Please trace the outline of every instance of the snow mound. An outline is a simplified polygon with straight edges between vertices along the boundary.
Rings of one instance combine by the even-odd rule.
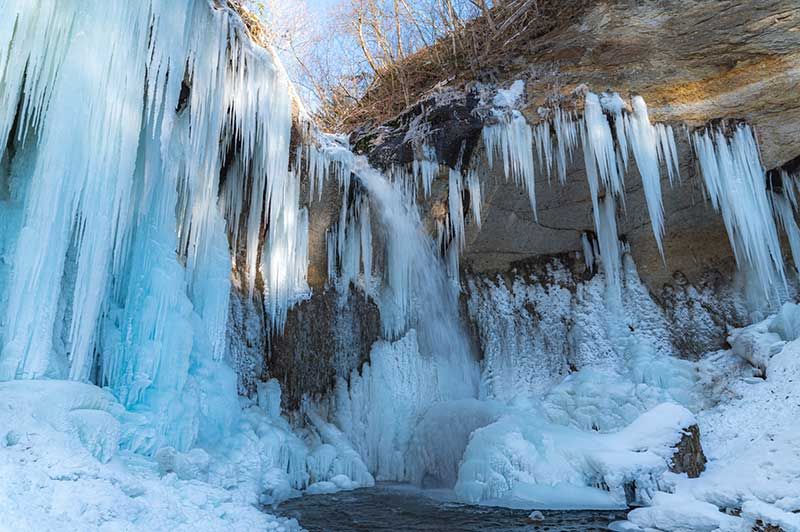
[[[732,349],[709,354],[698,364],[701,370],[714,384],[711,392],[718,403],[698,414],[697,419],[703,438],[703,447],[708,460],[705,472],[695,479],[673,474],[665,475],[664,489],[673,493],[657,493],[649,507],[635,510],[629,514],[628,530],[684,531],[691,530],[749,531],[756,524],[779,526],[786,531],[800,531],[800,424],[800,342],[797,338],[797,324],[800,319],[800,306],[787,303],[773,316],[759,323],[732,331],[730,338]],[[720,510],[734,510],[741,515],[729,515]]]
[[[240,490],[227,490],[203,480],[208,470],[208,454],[197,448],[183,454],[168,448],[160,450],[155,460],[125,451],[117,451],[121,435],[139,421],[135,415],[126,412],[110,393],[93,385],[64,381],[13,381],[0,383],[0,507],[2,514],[1,530],[79,531],[90,530],[199,530],[237,531],[254,530],[301,530],[296,521],[276,518],[257,509]]]
[[[529,410],[511,411],[492,424],[473,432],[459,470],[456,493],[464,501],[475,503],[501,503],[505,505],[544,508],[622,508],[629,502],[626,491],[634,487],[638,502],[646,502],[659,486],[661,477],[668,469],[674,446],[680,439],[683,429],[694,423],[694,416],[680,405],[664,403],[641,415],[633,423],[616,433],[606,434],[578,430],[572,427],[552,424]]]

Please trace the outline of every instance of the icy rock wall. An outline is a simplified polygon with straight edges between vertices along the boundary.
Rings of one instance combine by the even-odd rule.
[[[641,282],[631,258],[626,254],[623,260],[625,267],[621,272],[624,305],[622,314],[617,314],[606,297],[603,275],[588,275],[579,263],[571,265],[556,259],[508,278],[471,277],[468,282],[468,310],[470,319],[474,322],[484,356],[480,394],[484,397],[508,403],[539,398],[547,394],[570,374],[585,369],[600,372],[616,372],[625,366],[629,349],[635,345],[637,353],[647,352],[647,357],[666,358],[675,355],[668,317]]]
[[[471,111],[484,117],[482,132],[483,150],[465,150],[455,164],[437,160],[431,146],[442,128],[457,131],[461,122],[425,123],[426,115],[401,117],[408,123],[402,150],[398,148],[397,158],[402,161],[413,151],[413,163],[392,166],[391,171],[417,198],[424,197],[425,220],[445,251],[451,273],[459,269],[459,254],[486,271],[497,268],[491,265],[512,263],[523,248],[532,255],[573,250],[577,238],[568,235],[588,232],[597,243],[597,264],[608,263],[609,290],[618,297],[619,238],[631,231],[638,244],[636,252],[647,259],[645,278],[656,283],[650,289],[656,291],[669,275],[667,268],[689,268],[692,280],[706,272],[683,255],[695,253],[691,237],[710,238],[710,232],[728,228],[732,262],[758,279],[763,300],[782,301],[794,272],[786,272],[779,243],[782,229],[798,250],[793,195],[797,184],[789,171],[786,179],[767,178],[756,144],[758,131],[743,123],[721,122],[693,131],[670,124],[652,123],[646,102],[640,95],[625,99],[613,92],[593,93],[580,86],[570,97],[548,100],[534,124],[526,121],[523,84],[519,79],[508,89],[494,90],[481,86],[466,97],[480,100]],[[738,177],[734,179],[719,178],[737,188],[737,205],[719,207],[714,190],[720,168]],[[719,258],[700,256],[705,267],[728,270],[726,245]],[[419,181],[414,170],[432,165],[439,179]],[[592,201],[592,226],[585,223],[583,196]],[[735,213],[746,204],[759,213],[746,220]],[[518,238],[498,233],[510,224],[525,233]],[[703,229],[687,227],[686,216],[704,218]],[[585,186],[570,184],[566,175],[584,174]],[[504,179],[520,188],[521,196],[499,182]],[[379,143],[374,157],[382,157],[387,147]],[[634,194],[632,211],[625,194]],[[698,164],[699,173],[692,168],[701,158],[709,162]],[[487,217],[488,210],[488,236],[482,234]],[[447,106],[447,91],[439,97]],[[665,197],[672,211],[664,212]],[[558,210],[575,209],[581,212],[565,213]],[[645,233],[645,225],[650,228],[651,240]],[[522,204],[526,194],[530,210]],[[681,210],[692,208],[687,216]]]
[[[236,269],[245,272],[246,291],[252,294],[259,269],[264,275],[264,302],[272,329],[281,329],[287,308],[305,290],[307,218],[300,206],[298,178],[289,172],[290,90],[281,68],[269,51],[252,47],[241,22],[231,12],[204,1],[62,2],[3,0],[0,5],[0,178],[4,192],[2,253],[7,259],[0,271],[2,293],[0,379],[63,377],[108,386],[127,408],[149,415],[155,432],[130,446],[149,452],[166,443],[185,450],[201,438],[217,438],[227,433],[238,411],[234,373],[225,361],[232,257],[228,247],[245,252],[232,258]],[[261,254],[262,227],[271,227]]]

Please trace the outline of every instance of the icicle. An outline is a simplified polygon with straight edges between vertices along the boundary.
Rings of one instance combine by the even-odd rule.
[[[783,185],[783,194],[795,210],[798,206],[797,195],[797,185],[795,176],[791,175],[785,171],[781,171],[781,181]]]
[[[453,233],[455,247],[458,252],[463,250],[465,234],[464,216],[462,200],[462,177],[460,171],[449,168],[448,207],[448,215],[449,223]]]
[[[770,193],[773,208],[780,225],[784,230],[788,238],[794,264],[796,270],[800,272],[800,230],[795,219],[793,208],[788,197],[788,192],[784,184],[783,194],[779,195],[773,192]]]
[[[320,200],[325,182],[331,177],[336,179],[341,189],[348,190],[353,156],[347,146],[347,139],[340,136],[322,134],[310,125],[309,129],[313,129],[314,139],[318,144],[310,143],[305,147],[306,167],[309,178],[309,202],[313,202],[315,196]]]
[[[551,131],[549,122],[545,121],[537,125],[535,129],[535,145],[537,154],[537,158],[540,166],[546,169],[549,184],[551,176],[553,161],[553,153]]]
[[[424,197],[429,198],[431,194],[432,181],[439,175],[439,163],[434,149],[426,143],[423,143],[421,147],[422,157],[420,158],[415,157],[412,163],[412,171],[415,181],[418,182],[421,180],[423,189]]]
[[[659,151],[660,159],[664,162],[667,169],[670,186],[673,186],[675,178],[680,179],[679,162],[677,150],[672,126],[661,124],[656,124],[655,126],[659,141]]]
[[[594,256],[593,247],[588,235],[586,232],[581,232],[581,241],[584,261],[587,269],[592,270],[594,263]]]
[[[577,123],[570,114],[565,113],[562,109],[556,108],[554,115],[554,128],[556,136],[558,149],[557,162],[559,181],[562,185],[566,182],[566,173],[568,161],[567,157],[568,155],[571,162],[574,149],[578,142],[578,130]]]
[[[623,193],[623,180],[620,174],[617,159],[617,152],[609,124],[604,114],[598,96],[590,92],[586,94],[584,115],[585,131],[584,140],[585,156],[585,163],[587,167],[587,171],[591,171],[606,190],[618,197]]]
[[[503,162],[503,168],[506,179],[513,176],[516,184],[524,186],[528,194],[535,219],[538,219],[536,207],[535,190],[533,148],[533,133],[522,114],[515,110],[508,114],[500,114],[498,123],[484,126],[483,131],[483,136],[489,167],[493,167],[494,155],[501,155]]]
[[[623,116],[623,112],[627,107],[625,103],[617,92],[611,93],[607,92],[600,95],[600,100],[601,106],[605,112],[613,116],[616,136],[619,148],[619,154],[622,159],[622,166],[627,170],[628,160],[628,148],[626,136],[625,120]],[[623,169],[620,174],[624,173]]]
[[[753,269],[765,294],[772,295],[778,291],[775,276],[785,285],[786,280],[777,232],[767,195],[765,178],[754,136],[748,125],[738,125],[729,140],[721,129],[703,131],[694,133],[692,139],[708,195],[714,208],[721,212],[737,264],[741,267],[749,267]]]
[[[479,229],[481,225],[482,190],[481,183],[474,169],[469,169],[467,177],[467,186],[470,196],[471,212]]]
[[[597,235],[599,247],[606,282],[609,304],[621,302],[621,263],[620,246],[616,221],[616,202],[613,196],[608,194],[600,203],[599,222]]]
[[[340,292],[345,296],[351,283],[357,284],[361,278],[360,286],[367,294],[371,294],[372,284],[372,231],[368,198],[360,192],[356,190],[352,204],[343,203],[339,222],[329,229],[327,238],[329,279],[334,279]]]
[[[663,261],[664,257],[663,247],[664,219],[658,151],[658,138],[656,129],[650,124],[647,107],[641,96],[634,96],[632,101],[633,113],[630,119],[626,121],[627,127],[627,133],[642,181],[644,193],[650,217],[654,237]]]

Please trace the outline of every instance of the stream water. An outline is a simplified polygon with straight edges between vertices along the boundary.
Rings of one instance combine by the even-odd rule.
[[[469,532],[512,532],[523,531],[584,532],[608,530],[608,523],[625,518],[626,512],[609,510],[589,511],[543,511],[544,520],[534,522],[529,519],[530,511],[494,507],[466,505],[448,501],[405,485],[389,484],[379,484],[375,487],[331,494],[305,496],[282,503],[274,511],[283,516],[297,519],[301,525],[311,532],[369,532],[382,531],[405,532],[435,532],[446,531]]]

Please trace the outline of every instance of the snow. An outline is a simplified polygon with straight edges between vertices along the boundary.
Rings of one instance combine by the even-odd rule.
[[[664,403],[639,416],[631,425],[615,433],[604,434],[582,431],[568,426],[552,425],[527,413],[511,411],[495,422],[473,432],[459,468],[459,479],[454,490],[464,501],[517,506],[523,501],[529,506],[548,509],[559,508],[621,508],[626,506],[625,483],[636,482],[637,496],[646,496],[641,491],[658,488],[657,477],[667,469],[673,451],[672,446],[680,440],[682,429],[695,421],[692,414],[678,405]],[[604,484],[608,489],[595,487]]]
[[[628,515],[629,521],[639,527],[630,530],[656,529],[666,531],[693,530],[751,530],[756,521],[783,527],[783,530],[800,530],[796,512],[800,509],[800,431],[796,422],[800,413],[800,390],[797,385],[797,377],[800,373],[800,344],[794,324],[800,315],[796,304],[787,304],[776,314],[759,323],[734,331],[731,336],[732,350],[708,353],[698,364],[714,403],[697,414],[703,447],[709,460],[705,472],[695,479],[674,475],[666,479],[665,490],[672,493],[659,493],[648,507],[635,510]],[[746,353],[766,367],[765,373],[736,355]],[[773,346],[753,357],[753,346]],[[741,510],[740,517],[723,513],[720,509]]]
[[[525,83],[523,80],[515,80],[508,89],[499,89],[493,100],[493,105],[496,107],[502,107],[513,108],[524,93]]]
[[[141,416],[127,412],[109,392],[92,385],[74,382],[49,380],[45,381],[13,381],[0,383],[0,480],[0,506],[3,516],[2,530],[196,530],[201,523],[203,530],[251,530],[256,529],[301,530],[295,521],[276,518],[250,505],[243,492],[222,488],[209,480],[208,454],[197,448],[185,454],[166,449],[158,453],[155,460],[117,449],[122,434],[136,429]]]

